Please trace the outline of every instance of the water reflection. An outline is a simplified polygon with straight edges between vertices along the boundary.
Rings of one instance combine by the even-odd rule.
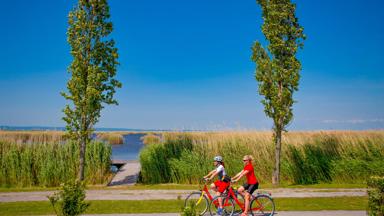
[[[140,151],[144,146],[144,145],[140,138],[146,135],[144,134],[146,133],[138,133],[136,134],[131,134],[123,135],[124,141],[124,143],[119,145],[112,145],[112,160],[138,160],[138,156]]]

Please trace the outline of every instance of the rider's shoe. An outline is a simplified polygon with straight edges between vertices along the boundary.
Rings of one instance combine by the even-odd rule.
[[[222,215],[223,209],[222,208],[218,208],[217,211],[217,215]]]

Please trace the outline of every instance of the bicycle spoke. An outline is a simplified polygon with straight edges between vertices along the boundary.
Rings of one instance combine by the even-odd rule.
[[[222,206],[222,214],[220,215],[228,216],[233,215],[234,209],[234,205],[233,200],[228,198],[229,197],[222,196],[218,196],[220,197],[216,197],[211,201],[209,209],[211,215],[218,215],[217,213],[220,205],[219,204],[219,199],[221,200]]]
[[[196,192],[192,193],[186,198],[184,206],[186,207],[188,206],[192,206],[195,210],[197,214],[202,215],[208,210],[208,201],[206,197],[200,192]]]
[[[265,195],[259,195],[252,201],[251,206],[251,210],[253,213],[253,215],[260,216],[271,216],[274,214],[274,210],[275,208],[273,200],[269,196]]]

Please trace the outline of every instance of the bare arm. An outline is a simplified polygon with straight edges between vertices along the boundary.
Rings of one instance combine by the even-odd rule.
[[[213,170],[208,174],[205,176],[203,177],[206,179],[210,180],[219,173],[215,170],[217,169]]]
[[[236,182],[249,172],[248,170],[244,170],[242,171],[235,176],[232,180],[232,181]]]
[[[231,178],[234,179],[235,179],[241,175],[242,171],[238,173],[233,177]]]

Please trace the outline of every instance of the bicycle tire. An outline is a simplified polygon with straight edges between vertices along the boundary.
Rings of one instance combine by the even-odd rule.
[[[259,194],[251,201],[250,206],[250,212],[252,216],[273,216],[275,211],[275,204],[273,200],[273,198],[268,195],[264,194]]]
[[[195,208],[198,215],[203,215],[207,212],[209,205],[208,199],[207,198],[204,194],[202,198],[202,192],[191,192],[185,199],[184,204],[184,208],[188,206],[191,201],[195,203],[196,204]],[[200,203],[197,203],[198,202]]]
[[[232,216],[234,213],[235,207],[233,199],[229,197],[226,194],[225,196],[221,195],[222,196],[217,196],[212,199],[209,205],[209,212],[211,216],[216,216],[217,210],[219,205],[218,203],[218,199],[220,198],[222,199],[223,207],[223,213],[220,215],[227,216]]]

